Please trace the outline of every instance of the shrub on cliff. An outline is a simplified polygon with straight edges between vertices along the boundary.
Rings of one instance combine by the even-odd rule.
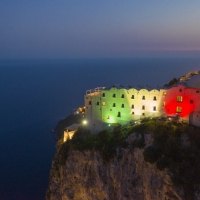
[[[69,150],[77,150],[81,151],[86,150],[95,150],[100,152],[102,156],[102,158],[106,161],[108,161],[115,155],[117,147],[121,146],[125,147],[126,145],[124,139],[125,139],[127,135],[127,131],[123,131],[121,126],[116,126],[113,131],[109,130],[104,130],[100,132],[97,134],[91,134],[91,132],[85,127],[79,127],[72,139],[64,143],[60,149],[60,162],[61,164],[65,164],[66,160],[67,159]]]
[[[145,149],[144,154],[144,158],[146,162],[155,163],[158,169],[162,170],[167,168],[171,172],[172,176],[172,182],[177,186],[181,186],[184,188],[185,194],[186,199],[193,199],[194,192],[195,188],[200,186],[200,135],[199,137],[200,132],[200,128],[184,123],[180,123],[176,121],[167,121],[163,123],[157,121],[154,127],[154,140],[153,144]],[[183,141],[184,134],[188,140],[187,142]]]
[[[124,128],[120,126],[115,127],[114,130],[106,130],[102,131],[97,134],[92,134],[84,127],[80,127],[72,139],[62,144],[60,151],[60,164],[65,164],[70,150],[77,150],[81,151],[86,150],[94,150],[100,152],[104,161],[108,161],[116,155],[116,150],[119,146],[125,148],[127,145],[125,138],[129,135],[134,132],[139,135],[132,145],[134,147],[144,147],[145,145],[144,134],[151,132],[154,136],[154,141],[152,145],[147,147],[144,151],[144,158],[146,162],[155,163],[159,170],[168,169],[171,173],[171,178],[174,185],[183,187],[185,192],[186,199],[193,199],[194,191],[196,187],[200,187],[200,128],[173,120],[170,121],[165,119],[143,119],[140,123]]]

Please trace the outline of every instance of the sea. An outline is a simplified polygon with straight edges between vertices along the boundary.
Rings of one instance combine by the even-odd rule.
[[[115,84],[126,85],[140,85],[144,86],[148,85],[153,87],[162,86],[173,78],[177,78],[191,71],[196,71],[200,70],[200,57],[190,58],[182,57],[174,58],[168,58],[119,58],[71,59],[49,60],[1,60],[0,63],[0,200],[44,200],[46,191],[48,184],[51,164],[55,151],[55,142],[53,133],[51,131],[56,125],[58,121],[66,117],[76,108],[84,105],[84,95],[86,90],[104,86],[111,86]]]

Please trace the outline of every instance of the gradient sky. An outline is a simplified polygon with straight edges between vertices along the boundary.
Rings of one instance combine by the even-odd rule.
[[[37,0],[33,1],[21,0],[0,0],[0,59],[47,58],[71,58],[75,57],[79,58],[88,57],[125,57],[140,56],[148,54],[165,54],[166,52],[172,55],[182,52],[192,52],[191,55],[200,55],[200,1],[175,0],[147,0],[84,0]]]

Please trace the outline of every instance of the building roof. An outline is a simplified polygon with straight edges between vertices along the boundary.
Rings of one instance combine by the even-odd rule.
[[[78,128],[81,124],[77,124],[75,123],[65,128],[65,130],[71,130],[72,131]]]
[[[140,85],[136,85],[132,86],[128,85],[124,86],[119,84],[116,84],[109,87],[106,87],[105,90],[110,90],[111,88],[122,89],[131,90],[129,89],[134,89],[138,90],[145,89],[151,91],[149,90],[157,89],[158,90],[162,88],[162,87],[159,86],[153,87],[149,85],[144,86]]]

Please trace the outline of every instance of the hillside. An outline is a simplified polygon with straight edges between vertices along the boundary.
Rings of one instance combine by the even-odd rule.
[[[147,200],[152,199],[156,200],[165,199],[169,200],[181,199],[186,200],[199,199],[198,194],[200,179],[200,174],[199,170],[200,166],[200,128],[177,121],[161,119],[143,119],[141,123],[124,128],[119,126],[112,130],[106,130],[101,132],[96,135],[92,135],[88,130],[83,127],[76,132],[72,140],[63,144],[61,140],[57,142],[57,151],[53,160],[48,190],[47,189],[46,200],[73,199],[88,199],[127,200],[135,199],[140,200]]]

